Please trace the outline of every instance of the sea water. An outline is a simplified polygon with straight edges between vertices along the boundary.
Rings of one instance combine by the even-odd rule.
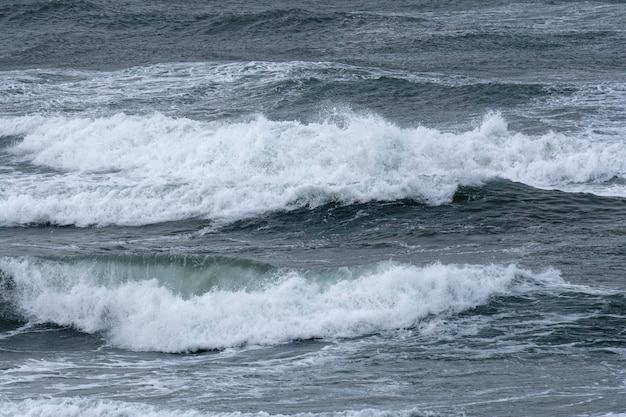
[[[0,3],[0,416],[414,417],[419,416],[618,416],[626,414],[626,36],[626,4],[618,1],[554,2],[265,2],[51,0],[11,0]]]

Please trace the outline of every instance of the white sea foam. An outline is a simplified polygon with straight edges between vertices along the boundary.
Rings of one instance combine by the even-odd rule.
[[[299,339],[351,337],[414,326],[426,316],[459,312],[486,302],[491,296],[513,292],[517,277],[523,276],[533,280],[559,279],[554,272],[539,277],[513,266],[462,266],[436,264],[424,267],[383,262],[370,268],[338,271],[335,279],[316,279],[315,274],[292,270],[280,271],[257,287],[228,290],[217,288],[190,296],[183,296],[166,287],[157,278],[119,281],[114,274],[95,276],[89,267],[38,260],[6,258],[1,264],[2,269],[13,277],[16,288],[11,296],[16,310],[27,319],[36,322],[49,322],[72,327],[90,333],[101,332],[113,345],[133,350],[174,352],[224,348],[243,345],[270,345]]]
[[[251,413],[237,412],[203,412],[192,410],[161,409],[155,406],[134,402],[128,402],[105,400],[97,400],[81,398],[68,398],[66,399],[40,399],[26,400],[18,402],[0,401],[0,417],[120,417],[132,417],[136,416],[147,417],[288,417],[399,417],[422,416],[435,416],[440,414],[429,412],[423,412],[416,409],[404,410],[382,410],[370,409],[317,413],[275,414],[264,412]]]
[[[17,135],[25,138],[8,149],[13,159],[38,167],[39,172],[5,174],[0,191],[0,224],[7,225],[37,222],[83,225],[134,225],[196,217],[212,219],[236,219],[269,211],[319,205],[331,201],[347,203],[411,198],[429,204],[449,203],[458,186],[476,184],[493,178],[503,178],[539,187],[589,189],[600,194],[626,195],[626,187],[613,184],[605,187],[597,185],[614,178],[626,179],[626,144],[619,142],[605,143],[573,138],[553,133],[535,137],[510,132],[504,119],[498,115],[488,115],[475,130],[454,134],[424,127],[401,128],[377,117],[349,116],[345,124],[271,121],[261,116],[247,122],[228,123],[208,122],[172,118],[159,114],[136,116],[119,114],[102,119],[31,116],[0,118],[0,135]]]

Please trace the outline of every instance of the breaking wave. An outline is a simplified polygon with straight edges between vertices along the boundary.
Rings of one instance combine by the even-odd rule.
[[[0,119],[0,136],[15,138],[3,151],[4,165],[0,175],[7,179],[0,190],[0,225],[50,223],[62,225],[137,225],[192,218],[235,220],[270,212],[337,202],[341,204],[409,199],[432,205],[449,203],[459,186],[479,184],[490,179],[503,178],[538,187],[586,190],[611,195],[626,195],[622,181],[626,176],[626,146],[622,143],[592,142],[552,133],[536,137],[510,132],[504,119],[496,114],[489,115],[473,130],[460,133],[448,133],[424,127],[402,128],[374,116],[346,116],[344,123],[310,123],[272,121],[260,116],[248,122],[203,122],[161,115],[137,116],[118,114],[110,117],[84,118],[29,116]]]
[[[537,275],[513,266],[432,265],[423,267],[388,262],[361,267],[320,270],[287,270],[224,262],[210,263],[199,269],[173,265],[156,267],[93,261],[58,261],[29,258],[6,258],[0,263],[5,275],[12,278],[11,288],[5,288],[3,297],[24,320],[34,323],[49,323],[71,327],[87,333],[100,333],[114,346],[140,351],[185,352],[251,345],[270,345],[305,339],[354,337],[416,326],[420,320],[433,315],[457,313],[487,302],[493,296],[509,293],[521,285],[561,279],[555,271]]]

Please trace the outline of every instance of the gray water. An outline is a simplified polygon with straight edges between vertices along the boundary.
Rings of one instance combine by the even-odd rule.
[[[626,413],[626,117],[626,5],[622,2],[333,2],[170,2],[32,1],[0,3],[0,416],[245,416],[394,417],[427,416],[617,416]]]

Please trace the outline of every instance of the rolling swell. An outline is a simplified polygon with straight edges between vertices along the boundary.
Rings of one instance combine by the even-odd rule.
[[[215,120],[227,117],[246,117],[261,113],[274,120],[297,120],[307,123],[318,122],[335,108],[351,108],[360,113],[376,113],[402,126],[413,127],[421,120],[445,126],[467,125],[475,118],[495,108],[504,110],[558,96],[566,99],[575,89],[563,87],[559,89],[538,83],[501,82],[434,74],[384,70],[380,68],[347,65],[330,62],[310,62],[297,61],[280,63],[266,62],[220,62],[177,64],[170,63],[106,72],[55,70],[50,69],[5,72],[0,75],[0,104],[6,104],[5,114],[42,113],[42,102],[46,102],[44,114],[62,113],[95,116],[109,116],[111,112],[122,111],[126,114],[145,114],[146,107],[173,116],[184,116],[199,120]]]
[[[300,80],[288,81],[276,87],[283,91],[294,91],[288,97],[281,100],[276,107],[267,109],[268,116],[281,119],[289,119],[296,114],[303,114],[303,109],[310,108],[309,112],[314,114],[320,111],[310,103],[328,103],[328,106],[347,106],[357,112],[373,112],[396,122],[402,126],[413,126],[421,120],[428,120],[432,123],[450,124],[457,123],[466,123],[478,113],[484,113],[495,108],[501,109],[526,104],[534,100],[539,100],[550,95],[550,90],[539,84],[493,83],[473,81],[450,83],[443,80],[413,79],[406,77],[383,74],[379,75],[366,76],[361,79],[333,81],[327,78],[311,78]],[[457,119],[451,123],[454,114]],[[297,83],[297,87],[292,85],[293,81]]]
[[[487,5],[477,2],[462,10],[451,10],[445,18],[433,12],[437,5],[395,4],[383,5],[378,2],[362,2],[316,8],[306,7],[294,8],[290,2],[276,2],[271,5],[250,5],[244,10],[236,5],[215,5],[193,0],[183,9],[168,4],[142,1],[127,5],[113,5],[101,0],[75,1],[37,1],[24,5],[9,4],[0,7],[0,14],[4,20],[8,41],[0,47],[0,58],[5,68],[32,68],[42,62],[54,67],[95,68],[118,68],[164,62],[227,60],[306,60],[360,63],[367,61],[387,62],[417,71],[460,71],[494,75],[503,72],[523,72],[543,66],[550,68],[551,62],[564,62],[568,68],[622,68],[624,61],[605,46],[621,41],[622,33],[614,30],[610,23],[619,26],[624,13],[618,6],[602,8],[581,7],[576,18],[564,21],[545,21],[545,15],[568,14],[563,5],[534,3],[530,8],[523,5]],[[533,33],[519,33],[519,20],[534,19],[536,23]],[[110,59],[113,53],[117,57],[114,64]],[[578,53],[581,48],[587,50],[585,55]],[[151,44],[149,52],[144,46]]]
[[[398,230],[409,230],[419,224],[426,236],[447,230],[446,218],[454,222],[470,221],[467,216],[480,213],[484,221],[487,215],[506,224],[506,230],[523,229],[535,224],[564,222],[566,218],[573,222],[584,221],[614,223],[615,219],[626,216],[626,199],[600,196],[589,193],[573,193],[556,190],[540,189],[508,180],[496,179],[477,186],[461,186],[456,190],[450,203],[440,206],[430,206],[414,199],[347,204],[331,203],[312,208],[307,207],[269,213],[261,216],[248,218],[211,228],[211,233],[223,233],[240,232],[261,233],[266,230],[279,234],[295,230],[306,235],[314,235],[320,232],[317,227],[342,235],[370,228],[396,225]]]
[[[577,258],[584,257],[588,274],[600,274],[601,266],[596,258],[583,255],[587,251],[601,251],[612,258],[611,264],[617,274],[603,274],[607,281],[618,278],[620,268],[625,267],[624,227],[626,216],[626,202],[624,198],[604,197],[586,193],[571,193],[555,190],[544,190],[505,180],[491,180],[480,186],[462,186],[457,189],[451,203],[434,207],[412,199],[349,204],[328,204],[313,209],[303,208],[235,221],[226,225],[206,227],[202,233],[207,240],[222,234],[237,239],[255,239],[259,245],[268,246],[278,236],[287,244],[315,248],[348,248],[355,253],[363,253],[357,259],[405,259],[412,263],[434,261],[443,256],[474,262],[485,257],[485,253],[500,253],[510,262],[524,262],[525,258],[548,256],[549,263],[567,271],[569,267],[562,256],[571,253]],[[592,240],[587,238],[588,229],[580,229],[579,224],[606,232]],[[472,250],[464,245],[474,245]]]
[[[541,212],[558,216],[569,214],[573,216],[587,216],[595,213],[600,218],[620,217],[619,213],[624,210],[625,198],[606,197],[587,193],[577,193],[565,192],[558,190],[540,189],[516,182],[504,180],[495,180],[488,182],[481,186],[461,186],[456,192],[453,199],[453,203],[462,205],[468,208],[476,206],[476,210],[497,211],[498,207],[506,205],[510,208],[517,206],[525,206],[531,211]]]

